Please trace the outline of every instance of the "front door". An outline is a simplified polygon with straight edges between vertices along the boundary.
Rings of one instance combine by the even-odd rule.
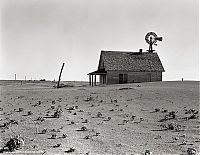
[[[128,83],[128,74],[119,74],[119,84]]]
[[[119,74],[119,84],[122,84],[123,82],[123,74]]]

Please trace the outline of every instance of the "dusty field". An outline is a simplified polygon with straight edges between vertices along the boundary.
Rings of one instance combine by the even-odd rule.
[[[74,87],[68,87],[57,89],[53,88],[54,83],[46,82],[35,83],[31,82],[23,84],[19,82],[9,81],[1,81],[0,84],[1,93],[0,98],[0,147],[14,135],[19,135],[23,137],[25,141],[24,146],[20,149],[13,152],[20,153],[26,152],[30,154],[36,153],[41,154],[68,154],[67,152],[70,148],[74,148],[73,154],[144,154],[145,150],[149,150],[154,154],[187,154],[187,148],[195,148],[199,153],[200,137],[200,122],[197,114],[195,117],[191,117],[195,112],[199,111],[199,82],[165,82],[117,85],[113,85],[102,87],[94,87],[84,86],[80,83]],[[59,108],[63,110],[60,118],[53,118],[53,113]],[[175,118],[167,117],[171,111],[175,111]],[[8,126],[4,126],[6,122],[10,122]],[[18,108],[23,108],[20,112]]]

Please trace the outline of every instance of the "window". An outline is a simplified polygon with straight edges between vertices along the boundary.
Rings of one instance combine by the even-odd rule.
[[[127,83],[128,81],[128,74],[124,74],[124,83]]]

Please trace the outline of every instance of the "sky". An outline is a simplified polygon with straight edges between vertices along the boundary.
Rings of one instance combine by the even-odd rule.
[[[149,48],[144,39],[145,35],[149,32],[154,32],[159,36],[163,37],[163,42],[158,42],[158,46],[153,47],[158,54],[165,69],[163,76],[163,81],[180,80],[183,78],[186,80],[199,80],[199,4],[198,0],[104,0],[0,0],[0,79],[6,79],[13,80],[16,73],[18,79],[22,79],[33,80],[37,79],[58,80],[58,78],[62,63],[65,63],[61,79],[67,81],[88,81],[88,73],[97,70],[101,50],[128,51],[138,52],[141,48],[145,51]]]

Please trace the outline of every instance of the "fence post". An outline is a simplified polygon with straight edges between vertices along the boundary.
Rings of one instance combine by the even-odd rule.
[[[57,88],[59,88],[59,85],[61,77],[62,71],[64,67],[65,62],[64,64],[63,62],[62,67],[60,72],[59,79],[57,84]]]

